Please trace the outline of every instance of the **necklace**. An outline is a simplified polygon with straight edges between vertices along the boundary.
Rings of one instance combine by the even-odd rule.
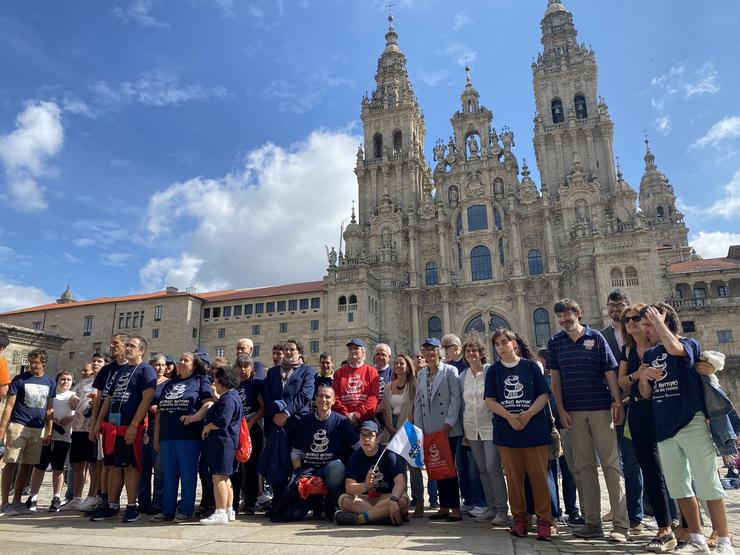
[[[395,383],[394,382],[394,387],[398,392],[402,391],[406,386],[407,381],[406,383],[405,381],[403,385],[399,385]]]

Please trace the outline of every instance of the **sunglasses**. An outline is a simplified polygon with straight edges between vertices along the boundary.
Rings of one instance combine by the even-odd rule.
[[[631,321],[635,323],[637,323],[641,321],[642,317],[641,315],[635,315],[633,316],[625,316],[623,319],[623,323],[628,323]]]

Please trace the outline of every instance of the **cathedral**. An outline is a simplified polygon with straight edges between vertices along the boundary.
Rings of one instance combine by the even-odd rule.
[[[672,186],[659,170],[646,140],[645,171],[637,193],[623,178],[613,154],[613,124],[605,99],[598,95],[596,58],[593,50],[579,42],[571,13],[558,0],[550,0],[541,23],[543,49],[531,67],[535,97],[534,146],[541,184],[534,184],[526,161],[516,158],[513,130],[497,126],[473,82],[469,67],[457,110],[450,117],[450,139],[435,142],[432,167],[425,158],[425,126],[421,108],[413,91],[391,15],[384,49],[378,61],[373,93],[361,99],[364,145],[357,152],[358,207],[345,231],[343,249],[329,260],[326,297],[345,313],[350,302],[367,301],[368,318],[355,324],[356,335],[388,343],[400,350],[414,349],[426,337],[451,332],[461,335],[474,330],[486,336],[500,326],[524,332],[534,344],[541,345],[557,330],[552,307],[557,298],[570,297],[579,300],[587,321],[600,326],[605,318],[606,295],[617,286],[636,299],[663,300],[672,293],[662,275],[665,264],[689,257],[687,234]],[[329,334],[346,335],[346,321],[337,320]]]

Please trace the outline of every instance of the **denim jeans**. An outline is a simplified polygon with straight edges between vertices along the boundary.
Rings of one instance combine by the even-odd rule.
[[[504,473],[497,446],[490,440],[469,440],[471,451],[476,464],[480,470],[480,477],[485,495],[486,507],[493,512],[508,514],[508,495]]]
[[[481,482],[479,470],[471,454],[470,448],[462,445],[462,437],[460,437],[455,455],[455,460],[458,476],[460,492],[463,503],[469,506],[485,507],[486,503],[485,494]]]
[[[624,437],[624,424],[616,428],[620,460],[625,481],[626,498],[628,515],[631,523],[640,523],[644,516],[642,497],[643,499],[643,475],[637,458],[632,440]]]

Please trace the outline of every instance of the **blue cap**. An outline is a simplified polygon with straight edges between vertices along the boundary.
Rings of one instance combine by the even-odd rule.
[[[205,363],[209,366],[211,365],[211,360],[210,356],[205,348],[199,347],[193,353],[197,356]]]
[[[175,359],[171,356],[166,356],[165,358],[166,364],[176,364],[176,363]]]
[[[349,341],[346,346],[348,347],[352,346],[356,346],[360,347],[365,348],[365,344],[364,343],[361,339],[357,338],[354,338]]]
[[[364,422],[360,425],[360,430],[365,430],[370,431],[377,434],[379,432],[379,428],[376,422],[372,420],[368,420]]]
[[[439,339],[432,337],[430,337],[425,340],[422,344],[422,346],[433,346],[431,347],[441,348],[441,343]]]

